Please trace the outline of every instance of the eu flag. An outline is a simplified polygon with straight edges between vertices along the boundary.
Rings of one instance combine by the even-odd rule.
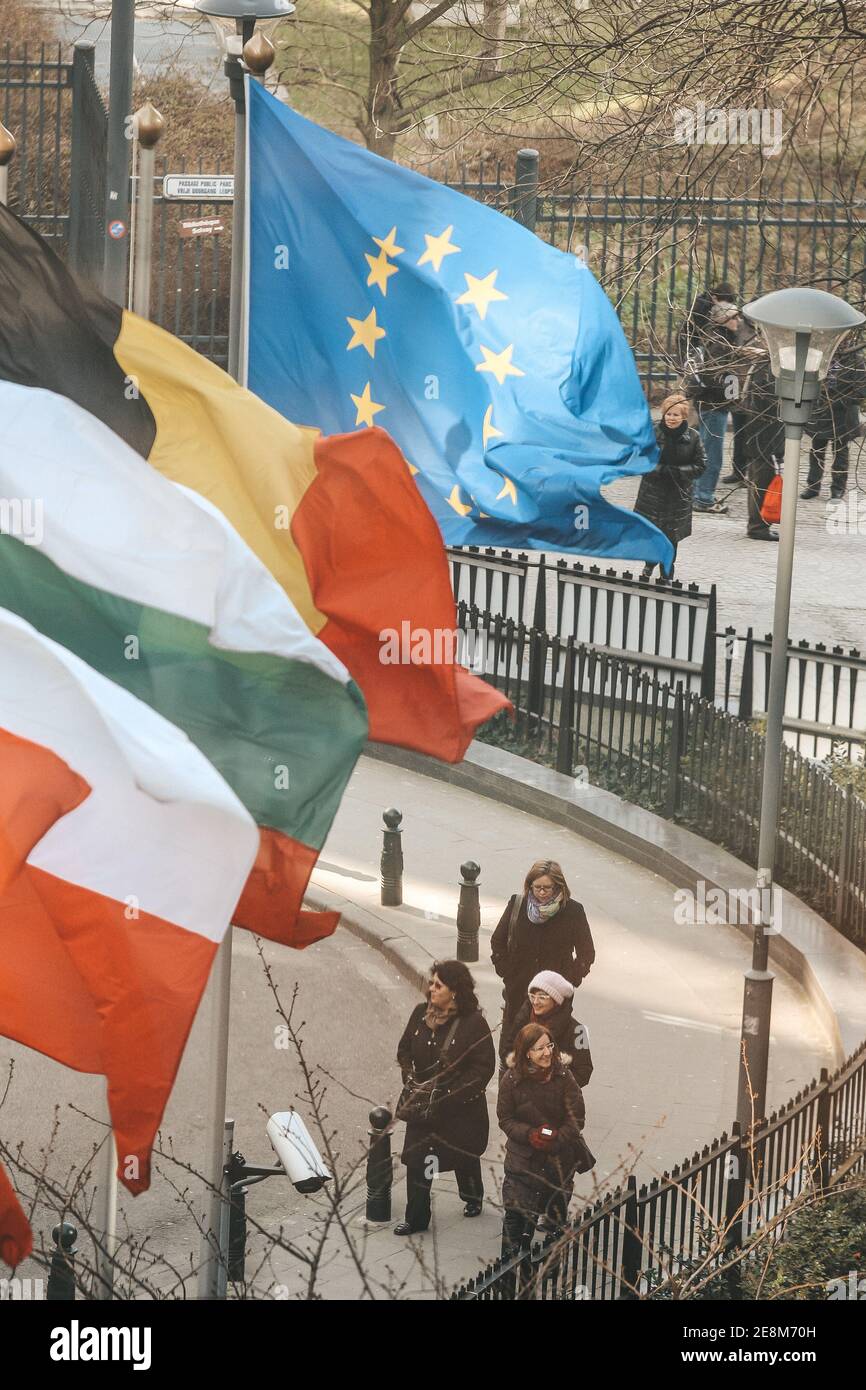
[[[254,82],[249,82],[249,309],[248,384],[253,391],[292,421],[336,434],[374,425],[384,427],[400,447],[448,544],[549,549],[668,563],[672,546],[652,524],[600,495],[605,482],[652,468],[658,458],[652,423],[629,346],[608,298],[579,258],[555,249],[503,214],[328,132],[295,113]]]

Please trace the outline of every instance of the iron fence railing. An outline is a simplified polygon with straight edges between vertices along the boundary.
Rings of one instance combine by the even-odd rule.
[[[761,732],[698,694],[663,681],[637,664],[567,637],[544,631],[459,600],[456,617],[473,670],[503,691],[515,706],[515,723],[510,735],[517,746],[569,776],[595,783],[686,826],[757,868],[760,795],[765,741]],[[783,750],[776,881],[805,900],[859,946],[866,947],[866,804],[849,788],[838,785],[822,767],[790,748]]]
[[[71,102],[71,65],[63,61],[60,45],[36,45],[15,50],[7,43],[0,45],[0,119],[16,138],[16,154],[9,167],[8,202],[10,207],[30,225],[59,249],[66,241],[68,227],[69,149],[69,118]]]
[[[473,547],[448,547],[454,597],[470,606],[575,640],[640,667],[649,674],[703,696],[745,720],[760,719],[764,715],[769,677],[771,637],[756,638],[751,629],[742,637],[732,626],[718,632],[717,589],[642,579],[634,574],[561,560],[551,567],[543,553],[533,555]],[[784,718],[785,741],[793,749],[818,760],[843,750],[853,760],[866,749],[866,658],[859,651],[790,642]]]
[[[866,1169],[866,1041],[831,1077],[827,1072],[756,1127],[749,1142],[742,1139],[737,1126],[658,1178],[639,1187],[635,1176],[577,1216],[563,1232],[540,1245],[496,1261],[451,1292],[452,1301],[601,1301],[699,1296],[707,1280],[724,1276],[734,1298],[743,1267],[767,1256],[767,1242],[780,1240],[797,1209]]]

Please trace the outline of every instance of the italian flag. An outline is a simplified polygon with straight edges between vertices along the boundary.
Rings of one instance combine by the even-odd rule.
[[[40,238],[0,205],[0,378],[62,394],[93,414],[164,477],[184,485],[215,504],[271,574],[308,628],[348,669],[368,702],[370,737],[458,762],[479,726],[508,705],[506,697],[453,661],[454,642],[434,640],[456,629],[455,607],[440,530],[418,491],[402,453],[383,429],[371,428],[332,438],[292,424],[177,338],[114,305],[72,275]],[[383,634],[407,630],[430,634],[434,650],[450,652],[450,659],[394,665],[382,661]],[[311,398],[305,424],[316,425],[316,401]]]
[[[118,1176],[133,1194],[149,1186],[151,1148],[214,957],[258,850],[258,833],[251,815],[189,738],[155,711],[10,612],[0,609],[0,960],[0,1033],[79,1071],[104,1074],[118,1154]],[[14,1264],[28,1252],[22,1213],[6,1180],[0,1183],[0,1254]]]
[[[169,482],[98,418],[61,394],[0,381],[0,537],[0,595],[5,606],[183,730],[223,777],[260,828],[259,854],[233,915],[237,924],[298,948],[334,930],[337,914],[299,913],[306,884],[368,730],[363,699],[342,662],[312,635],[278,583],[216,508],[198,494]]]

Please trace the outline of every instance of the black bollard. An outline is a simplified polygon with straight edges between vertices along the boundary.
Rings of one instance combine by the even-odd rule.
[[[367,1155],[366,1178],[367,1190],[365,1215],[369,1222],[388,1222],[391,1218],[391,1194],[393,1179],[390,1126],[393,1117],[385,1107],[377,1107],[370,1112],[369,1117],[371,1128],[367,1133],[370,1141]]]
[[[394,808],[390,808],[382,813],[386,828],[383,833],[383,846],[380,864],[381,878],[380,899],[381,905],[398,906],[402,905],[402,878],[403,866],[402,843],[402,832],[399,827],[402,820],[402,813]]]
[[[478,962],[480,915],[478,876],[481,868],[475,861],[468,861],[461,865],[461,875],[459,901],[457,912],[457,960],[465,963]]]
[[[52,1237],[56,1247],[52,1256],[45,1301],[75,1301],[74,1257],[76,1253],[77,1228],[66,1221],[52,1229]]]
[[[234,1282],[243,1282],[245,1275],[246,1231],[246,1202],[247,1188],[240,1187],[232,1190],[230,1197],[227,1266],[227,1278]]]

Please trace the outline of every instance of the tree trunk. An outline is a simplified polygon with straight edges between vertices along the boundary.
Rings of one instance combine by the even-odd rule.
[[[509,0],[484,0],[482,27],[484,42],[479,58],[477,70],[479,76],[494,75],[500,71],[506,31]]]
[[[403,24],[393,25],[390,0],[370,0],[370,36],[368,93],[362,131],[368,149],[387,158],[393,158],[397,135],[410,123],[401,116],[401,106],[397,83],[397,71],[403,44]]]

